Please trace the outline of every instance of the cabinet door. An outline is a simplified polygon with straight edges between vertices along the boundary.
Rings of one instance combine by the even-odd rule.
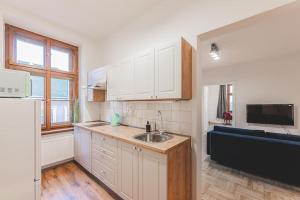
[[[140,100],[149,99],[153,99],[155,95],[154,90],[155,92],[155,53],[154,48],[150,50],[146,51],[134,57],[133,61],[134,79],[134,86],[135,98]]]
[[[75,161],[80,162],[79,159],[79,135],[78,131],[79,129],[80,128],[76,127],[74,129],[74,157]]]
[[[120,68],[119,75],[120,79],[119,82],[120,94],[117,100],[130,100],[134,99],[134,95],[133,86],[134,85],[133,78],[133,72],[132,59],[128,59],[126,60],[125,60],[119,64]]]
[[[90,172],[91,172],[91,132],[81,128],[80,127],[78,132],[79,134],[79,142],[78,146],[79,153],[78,151],[79,158],[79,162],[84,168]]]
[[[113,66],[108,70],[107,89],[108,96],[108,100],[130,100],[134,99],[133,84],[133,74],[132,59],[128,59]]]
[[[160,154],[146,150],[140,150],[139,155],[139,200],[167,200],[167,159],[166,155]]]
[[[119,170],[118,175],[119,191],[119,195],[125,200],[138,200],[138,168],[138,152],[134,146],[126,143],[119,142]]]
[[[120,67],[118,66],[110,66],[112,67],[108,68],[107,75],[107,100],[112,101],[112,100],[116,100],[117,95],[119,95],[119,91],[120,89],[118,88],[120,83],[119,82],[119,75]]]
[[[158,99],[179,98],[181,97],[181,67],[180,46],[181,46],[179,42],[176,42],[165,45],[156,48],[156,95]]]

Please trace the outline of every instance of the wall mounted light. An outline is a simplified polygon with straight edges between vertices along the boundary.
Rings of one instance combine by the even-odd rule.
[[[211,50],[209,54],[214,60],[220,60],[219,50],[216,44],[214,43],[212,43],[211,46]]]

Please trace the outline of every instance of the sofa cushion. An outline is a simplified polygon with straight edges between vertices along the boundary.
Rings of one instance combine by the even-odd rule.
[[[247,135],[251,135],[260,137],[261,136],[265,136],[265,131],[263,130],[256,130],[246,129],[236,128],[220,126],[214,126],[214,131],[230,133],[234,134]]]
[[[300,142],[300,136],[287,134],[277,133],[266,132],[266,137],[271,138],[283,140],[296,141]]]

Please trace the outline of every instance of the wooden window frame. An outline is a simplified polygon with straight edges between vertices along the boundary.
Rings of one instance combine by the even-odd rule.
[[[5,60],[6,68],[15,70],[19,70],[26,71],[33,75],[39,76],[43,76],[45,81],[44,97],[45,103],[45,123],[42,129],[42,133],[48,133],[57,132],[61,129],[62,131],[72,127],[72,121],[67,123],[55,124],[51,124],[51,77],[56,78],[67,79],[71,80],[70,83],[70,114],[72,117],[73,104],[76,98],[78,98],[78,80],[79,76],[78,61],[78,47],[59,41],[54,39],[19,28],[5,23]],[[35,67],[35,66],[17,63],[15,59],[15,41],[16,36],[22,36],[31,39],[41,41],[44,45],[44,68]],[[68,72],[55,69],[51,69],[51,47],[56,47],[65,49],[71,52],[71,62],[72,70]]]

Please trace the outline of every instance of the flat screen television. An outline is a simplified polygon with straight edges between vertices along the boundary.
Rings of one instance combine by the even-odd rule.
[[[294,126],[294,105],[292,104],[248,104],[247,107],[247,122],[250,123],[264,124],[285,125]]]

